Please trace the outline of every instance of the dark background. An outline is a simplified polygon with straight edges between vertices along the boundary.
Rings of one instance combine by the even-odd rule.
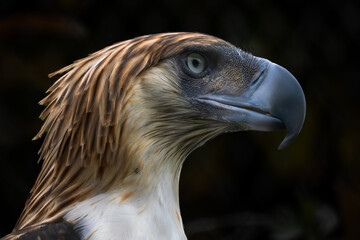
[[[281,151],[276,150],[285,133],[281,132],[271,133],[245,132],[222,135],[194,152],[185,163],[180,185],[181,208],[186,232],[190,240],[209,239],[275,240],[320,239],[338,240],[347,239],[360,239],[360,129],[359,58],[360,26],[359,5],[351,1],[297,1],[277,2],[249,0],[234,2],[209,0],[205,1],[140,1],[136,0],[124,1],[67,0],[51,1],[8,1],[0,1],[0,200],[0,237],[10,232],[22,210],[26,199],[40,169],[37,153],[43,140],[31,141],[43,123],[37,118],[43,108],[37,104],[45,96],[45,92],[55,79],[48,79],[48,74],[110,44],[145,34],[174,31],[195,31],[217,36],[258,56],[264,57],[285,67],[296,76],[303,88],[307,99],[307,116],[301,134],[289,147]]]

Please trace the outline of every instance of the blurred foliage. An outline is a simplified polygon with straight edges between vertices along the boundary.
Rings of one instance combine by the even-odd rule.
[[[11,231],[24,205],[26,199],[40,169],[36,162],[41,141],[31,142],[32,138],[40,128],[41,122],[37,117],[43,108],[35,104],[44,97],[46,89],[54,82],[46,78],[48,74],[110,44],[149,33],[176,31],[193,31],[207,33],[224,39],[258,56],[262,56],[282,65],[295,75],[303,87],[307,100],[307,116],[302,132],[292,145],[281,151],[275,150],[285,133],[261,133],[247,132],[226,134],[215,139],[193,153],[185,163],[180,184],[180,196],[184,225],[190,240],[211,239],[270,239],[275,240],[320,239],[339,240],[360,238],[360,155],[359,147],[360,119],[360,88],[358,58],[360,35],[360,23],[359,4],[355,1],[289,1],[285,2],[252,0],[237,1],[168,1],[164,0],[142,1],[138,0],[124,1],[70,0],[46,1],[8,1],[0,1],[0,186],[2,222],[0,229],[0,237]]]

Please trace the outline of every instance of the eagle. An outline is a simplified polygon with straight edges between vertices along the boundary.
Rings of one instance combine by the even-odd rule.
[[[279,148],[287,146],[299,133],[304,122],[306,105],[303,91],[295,77],[284,68],[266,59],[254,56],[221,39],[206,34],[179,32],[148,35],[117,43],[92,54],[50,75],[60,77],[49,89],[48,94],[40,103],[47,106],[39,117],[45,121],[35,139],[45,136],[39,153],[42,167],[21,215],[12,233],[2,238],[3,240],[18,239],[80,239],[95,240],[99,239],[146,240],[160,239],[173,240],[186,240],[180,211],[178,193],[180,172],[185,159],[192,151],[222,133],[248,130],[267,131],[286,129],[287,133]]]

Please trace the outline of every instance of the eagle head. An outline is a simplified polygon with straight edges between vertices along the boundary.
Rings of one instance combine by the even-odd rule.
[[[41,116],[46,121],[36,138],[47,133],[40,151],[43,166],[24,211],[17,224],[15,230],[33,226],[40,226],[62,219],[74,225],[83,239],[104,239],[119,235],[125,239],[184,239],[178,203],[178,182],[182,163],[190,152],[212,138],[224,132],[249,130],[268,131],[286,129],[288,133],[279,148],[285,147],[300,133],[305,116],[305,100],[303,92],[295,77],[284,68],[263,58],[256,57],[218,38],[198,33],[166,33],[143,36],[115,44],[81,59],[51,75],[61,75],[50,89],[47,97],[40,102],[47,106]],[[143,232],[134,229],[144,226],[150,226]]]

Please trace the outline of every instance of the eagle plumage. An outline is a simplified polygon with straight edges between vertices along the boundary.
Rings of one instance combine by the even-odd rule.
[[[226,131],[288,129],[286,144],[299,134],[305,115],[305,102],[301,88],[291,74],[279,66],[264,59],[255,57],[218,38],[198,33],[167,33],[143,36],[112,45],[90,55],[50,75],[62,75],[48,91],[49,95],[39,103],[47,106],[40,116],[45,122],[35,139],[47,133],[39,153],[43,165],[23,211],[12,233],[3,239],[47,239],[68,236],[62,239],[116,239],[186,239],[183,229],[178,200],[178,184],[182,163],[192,151],[210,139]],[[290,79],[291,94],[285,93],[283,81],[271,79]],[[268,85],[277,85],[269,90],[277,99],[263,99]]]

